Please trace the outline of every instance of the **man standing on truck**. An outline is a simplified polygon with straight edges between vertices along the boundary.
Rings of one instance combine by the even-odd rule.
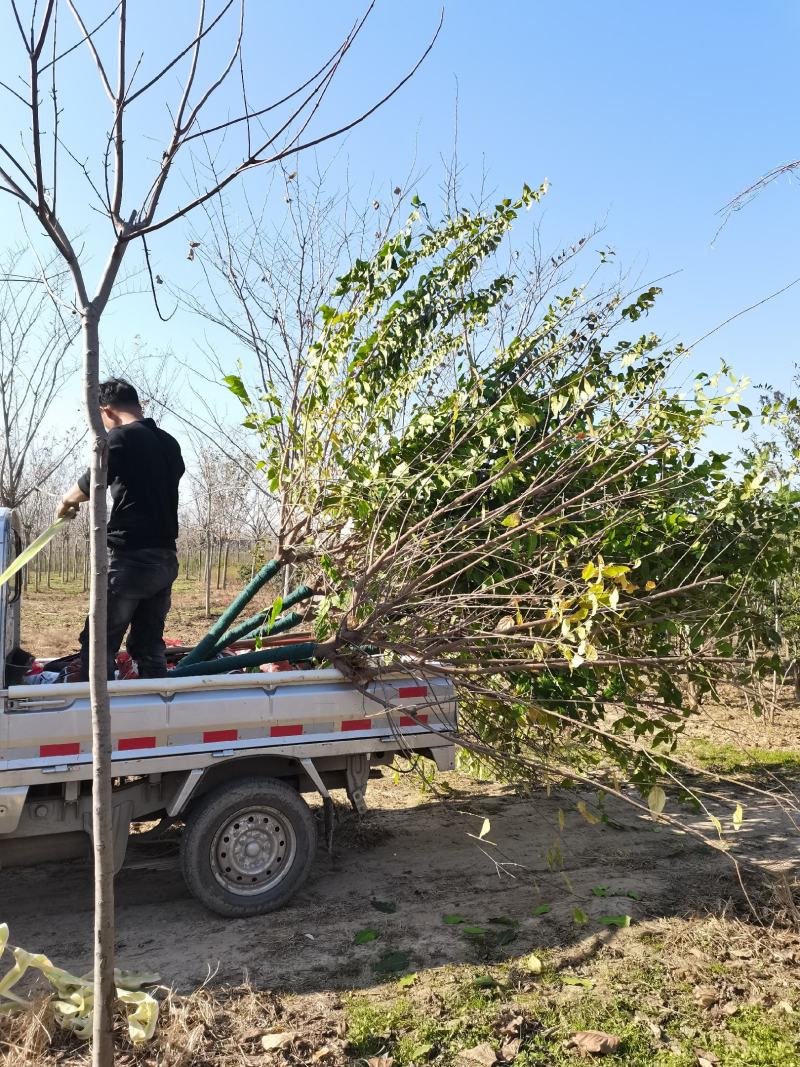
[[[108,524],[109,565],[108,582],[107,660],[108,679],[114,679],[115,658],[128,627],[127,651],[138,664],[139,677],[151,678],[167,675],[163,631],[171,600],[171,588],[178,574],[176,543],[178,532],[178,486],[185,468],[178,442],[144,415],[136,389],[124,379],[113,378],[99,384],[101,417],[108,434],[108,484],[113,502]],[[63,497],[56,511],[59,517],[71,514],[90,497],[90,474],[88,470]],[[89,627],[88,618],[81,634],[81,680],[88,680],[89,654]]]

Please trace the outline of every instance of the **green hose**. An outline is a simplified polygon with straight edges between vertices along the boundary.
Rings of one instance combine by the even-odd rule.
[[[272,607],[250,617],[229,630],[220,638],[215,647],[215,652],[220,652],[237,641],[249,636],[263,625],[271,617]],[[263,632],[263,636],[270,636],[292,628],[299,623],[303,618],[293,611],[290,615],[279,617],[271,627]],[[282,602],[281,609],[285,610],[314,595],[314,591],[307,586],[301,585],[289,593]]]
[[[293,662],[312,659],[318,646],[317,642],[309,641],[240,654],[207,661],[187,664],[186,657],[178,667],[169,672],[169,678],[227,673],[235,670],[257,666],[271,662],[286,661]]]
[[[194,649],[183,658],[181,667],[202,661],[205,656],[212,655],[220,640],[235,619],[258,592],[280,570],[281,563],[274,559],[267,562],[236,598],[215,623]]]
[[[268,612],[247,620],[227,633],[216,647],[214,651],[216,655],[237,642],[260,634],[264,638],[274,636],[289,630],[300,624],[304,617],[294,611],[279,617],[270,627],[262,628],[265,614],[268,618]],[[257,620],[253,626],[253,619]]]

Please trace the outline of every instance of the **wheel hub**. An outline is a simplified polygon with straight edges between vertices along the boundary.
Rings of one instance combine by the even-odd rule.
[[[290,823],[282,814],[272,808],[252,807],[237,812],[222,825],[215,835],[211,847],[212,868],[217,881],[229,891],[245,895],[260,893],[281,881],[290,867],[296,851],[295,836]]]

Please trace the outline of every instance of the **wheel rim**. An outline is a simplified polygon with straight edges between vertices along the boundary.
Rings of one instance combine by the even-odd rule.
[[[220,885],[229,892],[244,896],[260,894],[274,887],[284,879],[293,864],[297,849],[295,833],[288,819],[282,813],[271,807],[254,805],[241,809],[227,818],[214,836],[211,846],[211,862],[213,874]]]

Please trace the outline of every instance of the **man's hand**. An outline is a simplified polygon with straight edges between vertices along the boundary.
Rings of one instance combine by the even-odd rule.
[[[80,504],[89,499],[76,483],[65,493],[56,510],[56,516],[59,518],[72,518],[77,515]]]
[[[64,498],[59,503],[56,510],[56,518],[75,518],[78,512],[79,504],[71,502]]]

